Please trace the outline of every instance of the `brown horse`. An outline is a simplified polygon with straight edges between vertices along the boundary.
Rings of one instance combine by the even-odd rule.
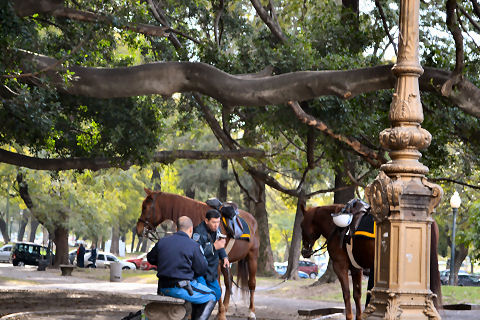
[[[140,217],[137,222],[136,228],[138,236],[144,236],[146,231],[154,229],[164,221],[169,220],[176,222],[180,216],[187,216],[191,218],[195,227],[205,219],[206,212],[211,208],[204,203],[184,196],[162,192],[156,192],[145,189],[147,195],[142,204],[142,212]],[[227,239],[226,246],[229,262],[238,262],[238,270],[239,286],[244,289],[248,283],[250,296],[249,319],[255,319],[254,294],[256,286],[256,282],[257,260],[259,252],[259,236],[257,230],[257,223],[254,217],[249,213],[239,209],[239,214],[247,223],[250,229],[250,241]],[[221,320],[226,319],[226,315],[232,290],[229,274],[229,270],[222,268],[222,273],[224,276],[225,289],[224,302],[220,298],[218,318]],[[227,234],[223,228],[221,223],[222,233]]]
[[[353,266],[349,258],[345,247],[342,243],[341,229],[334,224],[331,214],[340,212],[345,205],[340,204],[334,204],[334,205],[315,207],[306,210],[303,206],[304,217],[301,224],[303,243],[302,254],[305,258],[309,258],[314,252],[312,248],[318,238],[323,235],[327,241],[327,250],[332,261],[334,270],[340,282],[342,289],[345,307],[346,319],[353,320],[353,315],[350,297],[348,274],[350,269],[353,287],[353,297],[355,302],[356,312],[356,319],[361,319],[362,312],[361,297],[361,291],[362,269],[358,269]],[[373,280],[375,241],[373,238],[361,237],[354,237],[352,251],[354,260],[363,268],[369,268],[372,272],[369,278],[369,289],[373,288]],[[438,227],[435,221],[432,225],[430,280],[430,290],[437,295],[437,299],[433,299],[437,309],[441,303],[441,296],[440,277],[438,269],[437,247],[438,241]]]

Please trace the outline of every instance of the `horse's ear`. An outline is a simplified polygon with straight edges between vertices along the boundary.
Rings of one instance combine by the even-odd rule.
[[[147,196],[152,194],[152,191],[150,189],[146,188],[144,188],[144,190],[147,195]]]

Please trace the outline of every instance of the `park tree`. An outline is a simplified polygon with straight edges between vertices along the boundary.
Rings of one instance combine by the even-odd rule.
[[[276,176],[275,166],[304,172],[308,166],[308,152],[296,156],[306,157],[302,166],[295,162],[282,160],[294,154],[278,141],[282,134],[306,143],[310,126],[317,131],[314,151],[335,169],[336,197],[340,203],[354,194],[351,185],[360,186],[373,176],[372,172],[389,159],[376,138],[379,131],[388,126],[388,111],[395,78],[391,72],[393,54],[396,50],[395,36],[398,13],[396,2],[320,1],[183,1],[105,1],[100,4],[94,1],[12,1],[1,3],[2,47],[8,48],[0,60],[2,78],[0,118],[4,124],[0,142],[6,146],[14,142],[30,149],[29,155],[0,149],[0,161],[38,169],[97,169],[114,166],[126,168],[135,163],[145,164],[151,161],[170,162],[179,158],[200,159],[209,157],[236,158],[235,164],[251,181],[250,200],[256,216],[269,231],[265,200],[265,184],[291,197],[302,198],[303,174],[298,174],[294,185],[286,186]],[[461,5],[453,1],[430,0],[421,3],[421,62],[425,70],[420,80],[425,116],[423,127],[430,131],[434,139],[423,160],[432,170],[433,177],[451,183],[462,183],[462,177],[443,176],[438,168],[456,164],[445,160],[448,145],[457,145],[467,153],[478,151],[479,127],[478,48],[473,35],[478,33],[479,10],[476,0]],[[191,150],[167,150],[160,147],[172,131],[167,120],[174,111],[180,120],[174,124],[184,134],[201,121],[209,126],[222,148],[209,153],[201,152],[201,145],[193,145]],[[262,243],[269,243],[269,232],[264,232]],[[168,98],[180,91],[180,98]],[[475,158],[471,165],[479,166]]]

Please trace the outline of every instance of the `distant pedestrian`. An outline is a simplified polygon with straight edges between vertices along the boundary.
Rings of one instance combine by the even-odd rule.
[[[77,266],[81,268],[84,268],[84,264],[85,248],[82,243],[81,243],[77,251]]]
[[[93,242],[91,248],[91,255],[89,259],[88,260],[92,262],[92,267],[95,268],[96,268],[96,264],[97,254],[96,246]]]

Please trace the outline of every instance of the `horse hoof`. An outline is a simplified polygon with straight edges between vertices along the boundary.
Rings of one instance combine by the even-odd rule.
[[[254,312],[250,311],[249,315],[248,320],[256,320],[256,316]]]
[[[226,315],[224,314],[220,315],[220,313],[217,318],[217,320],[227,320]]]

